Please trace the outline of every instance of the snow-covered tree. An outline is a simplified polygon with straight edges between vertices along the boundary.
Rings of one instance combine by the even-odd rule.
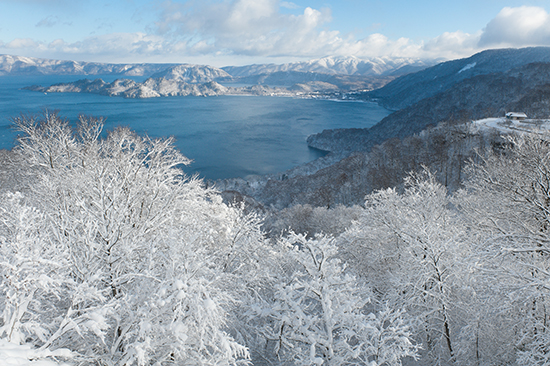
[[[344,266],[336,256],[337,248],[333,239],[324,236],[309,240],[303,235],[291,234],[285,241],[290,248],[287,255],[292,257],[298,265],[289,282],[276,285],[275,302],[272,306],[268,304],[259,305],[256,310],[269,321],[264,329],[265,335],[273,345],[275,352],[280,359],[302,365],[364,365],[400,365],[402,358],[416,355],[416,347],[411,343],[409,326],[404,319],[404,313],[384,308],[378,315],[376,305],[371,303],[369,289],[359,285],[355,277],[344,272]]]
[[[0,199],[0,268],[2,279],[0,284],[3,314],[2,318],[3,324],[0,330],[0,336],[10,342],[20,344],[25,342],[27,338],[32,336],[44,339],[44,335],[48,331],[40,319],[54,309],[53,303],[46,307],[36,299],[45,296],[55,296],[66,283],[62,273],[67,263],[64,257],[63,249],[50,242],[39,233],[43,230],[43,215],[34,208],[21,203],[24,197],[20,194],[5,193]]]
[[[478,312],[486,321],[480,323],[479,331],[485,339],[490,339],[494,341],[482,343],[481,356],[488,358],[493,357],[501,362],[512,362],[517,355],[519,364],[548,365],[546,354],[550,341],[548,323],[550,318],[546,312],[549,306],[550,254],[549,238],[550,222],[550,136],[546,133],[528,133],[508,137],[506,143],[497,150],[482,152],[475,163],[469,166],[465,189],[457,195],[455,202],[462,211],[470,233],[476,235],[475,246],[476,260],[471,269],[477,274],[477,284],[484,291],[485,307]]]
[[[51,234],[44,214],[24,202],[24,195],[7,193],[0,198],[0,269],[1,273],[0,294],[2,313],[2,327],[0,327],[0,337],[9,342],[17,344],[29,343],[42,346],[41,354],[52,354],[46,349],[56,342],[56,354],[72,354],[61,348],[70,345],[57,341],[77,334],[79,338],[88,339],[92,343],[98,342],[104,335],[103,319],[101,314],[109,310],[97,306],[103,303],[104,297],[102,293],[88,283],[78,283],[71,274],[68,249],[62,246]]]
[[[467,265],[460,261],[468,252],[462,244],[463,236],[462,227],[450,207],[446,189],[436,181],[428,171],[421,174],[410,174],[406,180],[404,193],[400,194],[394,189],[383,190],[367,196],[364,216],[343,235],[344,257],[349,258],[351,266],[372,284],[380,298],[389,301],[390,307],[406,309],[416,320],[415,332],[422,335],[423,348],[434,362],[446,362],[455,358],[457,350],[455,343],[462,318],[458,294],[467,289],[467,283],[462,275]]]
[[[63,314],[57,318],[57,327],[48,327],[36,345],[52,349],[66,347],[77,353],[79,361],[102,362],[107,365],[144,365],[156,362],[173,362],[189,364],[234,364],[248,357],[248,350],[225,333],[225,323],[232,297],[229,289],[222,287],[221,274],[224,270],[239,271],[244,242],[250,247],[257,238],[256,220],[245,220],[241,210],[224,205],[214,190],[204,188],[201,180],[186,177],[181,168],[190,162],[174,148],[172,139],[151,139],[146,136],[138,136],[127,128],[118,128],[102,137],[103,123],[101,119],[80,117],[76,129],[53,113],[46,113],[42,119],[23,117],[15,120],[17,127],[25,134],[19,137],[18,152],[35,171],[38,178],[29,201],[37,205],[44,217],[40,233],[58,248],[64,264],[61,273],[65,276],[63,301],[51,302],[59,292],[54,291],[51,297],[42,297],[37,300],[41,306],[55,304]],[[168,342],[173,336],[178,342]]]

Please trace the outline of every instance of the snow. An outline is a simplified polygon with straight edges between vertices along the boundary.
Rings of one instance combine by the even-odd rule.
[[[503,117],[498,117],[494,118],[487,118],[471,122],[480,129],[486,130],[487,129],[495,129],[503,133],[520,132],[541,132],[550,130],[550,120],[532,119],[527,119],[522,121],[510,120]]]
[[[0,339],[0,364],[3,366],[70,366],[70,364],[63,362],[53,360],[54,357],[59,357],[70,358],[71,354],[69,350],[57,350],[53,352],[46,350],[33,349],[31,345],[19,345],[9,342],[4,339]],[[45,358],[50,357],[50,360]]]
[[[468,64],[461,69],[458,73],[459,74],[463,72],[476,66],[476,62],[475,62]]]

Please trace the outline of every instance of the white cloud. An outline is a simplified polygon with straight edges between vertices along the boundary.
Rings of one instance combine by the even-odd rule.
[[[141,33],[115,33],[106,35],[90,37],[78,42],[70,43],[62,39],[57,39],[50,42],[40,42],[30,39],[15,39],[8,43],[4,43],[0,42],[0,50],[5,49],[18,52],[20,54],[30,53],[25,51],[32,51],[34,56],[38,57],[80,59],[86,61],[99,59],[104,61],[115,60],[129,62],[133,60],[140,59],[146,55],[148,56],[164,54],[171,51],[166,46],[161,37],[148,35]]]
[[[36,48],[40,46],[40,44],[33,40],[29,38],[17,38],[8,43],[3,45],[4,48],[11,49]]]
[[[450,59],[458,58],[473,54],[474,53],[479,51],[478,43],[481,35],[481,31],[474,34],[470,34],[460,31],[454,32],[446,32],[439,36],[428,41],[421,47],[421,51],[424,57],[438,58],[440,57]]]
[[[280,7],[295,8],[294,4],[272,0],[236,0],[229,2],[218,3],[204,2],[193,2],[182,5],[169,2],[164,4],[164,10],[161,18],[157,24],[157,33],[173,37],[179,41],[186,40],[189,44],[189,51],[208,51],[212,47],[221,52],[237,55],[282,55],[307,56],[319,52],[321,48],[326,48],[330,51],[334,44],[341,42],[338,32],[319,29],[331,20],[330,10],[326,9],[319,10],[308,7],[298,14],[284,14],[280,13]],[[200,43],[201,47],[193,47],[194,42]],[[204,42],[208,42],[211,47],[204,47]]]
[[[330,9],[316,9],[309,7],[296,12],[297,4],[276,0],[232,0],[223,2],[203,0],[204,1],[189,1],[184,4],[180,4],[169,1],[163,4],[163,11],[156,25],[157,34],[173,39],[174,47],[177,51],[191,55],[223,54],[231,56],[314,58],[330,55],[353,55],[359,57],[372,57],[385,56],[431,58],[453,58],[467,56],[477,51],[480,33],[468,34],[460,31],[444,33],[440,36],[425,42],[416,43],[405,37],[390,39],[381,33],[374,33],[363,39],[357,39],[350,35],[343,35],[339,31],[327,29],[332,19]],[[281,8],[292,9],[291,14],[283,13]]]
[[[162,38],[158,36],[153,36],[140,33],[112,33],[112,34],[90,37],[82,41],[73,43],[68,43],[60,39],[55,40],[47,45],[47,49],[69,54],[87,54],[104,55],[125,53],[136,54],[136,55],[161,53],[166,49]]]
[[[220,65],[265,62],[285,62],[317,58],[329,55],[354,56],[364,58],[385,56],[421,58],[455,58],[466,57],[489,47],[520,47],[532,45],[550,45],[550,16],[543,8],[531,7],[503,8],[487,25],[484,29],[472,34],[459,31],[446,32],[432,39],[417,42],[405,37],[392,39],[380,33],[374,33],[362,39],[330,29],[331,13],[329,9],[304,8],[288,1],[270,0],[189,0],[184,3],[164,2],[157,21],[147,33],[112,33],[90,37],[70,43],[62,39],[46,42],[40,42],[27,38],[15,39],[7,43],[0,42],[0,50],[26,50],[29,54],[34,50],[43,57],[60,58],[77,58],[83,60],[98,60],[110,62],[200,62]],[[46,18],[38,24],[45,26],[57,23],[58,18]]]
[[[299,9],[300,7],[300,6],[294,3],[285,1],[281,1],[280,5],[282,8],[293,9]]]
[[[550,16],[543,8],[527,6],[515,7],[517,8],[506,7],[501,10],[497,16],[488,23],[481,36],[479,43],[479,47],[518,47],[534,45],[550,45]]]

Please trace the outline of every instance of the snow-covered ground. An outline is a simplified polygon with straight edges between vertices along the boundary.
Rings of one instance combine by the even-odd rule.
[[[42,351],[35,349],[30,345],[18,345],[7,341],[3,339],[0,339],[0,365],[5,366],[70,366],[70,364],[59,361],[54,361],[57,357],[70,358],[70,351],[66,350],[58,350],[54,352],[46,351]]]
[[[504,117],[499,117],[497,118],[487,118],[471,122],[481,129],[495,129],[505,133],[518,132],[548,132],[550,129],[550,119],[527,119],[523,121],[516,121],[507,119]]]

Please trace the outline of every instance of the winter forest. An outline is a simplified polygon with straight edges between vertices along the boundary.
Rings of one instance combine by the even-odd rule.
[[[31,347],[37,362],[73,365],[115,366],[214,365],[380,365],[550,365],[550,167],[550,134],[532,133],[505,136],[502,143],[480,151],[464,167],[460,188],[449,192],[427,167],[409,173],[401,186],[366,193],[363,206],[348,210],[333,208],[317,218],[328,223],[315,234],[286,230],[267,236],[262,215],[237,204],[226,204],[217,190],[184,173],[189,160],[176,150],[171,139],[149,139],[123,127],[105,133],[102,118],[82,117],[75,127],[52,112],[39,117],[21,117],[13,120],[20,133],[14,153],[29,188],[3,192],[0,201],[0,341]],[[353,212],[353,218],[338,217]]]

